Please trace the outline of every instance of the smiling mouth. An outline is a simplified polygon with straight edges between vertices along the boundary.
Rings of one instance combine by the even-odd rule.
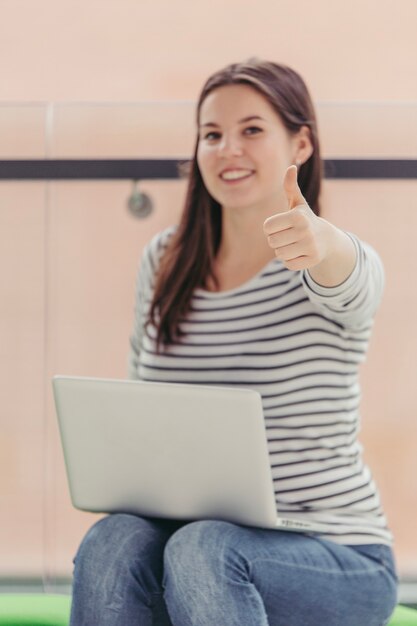
[[[252,170],[248,170],[229,170],[225,171],[220,174],[220,178],[224,181],[229,182],[239,181],[250,177],[254,173]]]

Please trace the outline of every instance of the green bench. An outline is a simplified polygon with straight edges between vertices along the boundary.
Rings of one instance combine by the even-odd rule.
[[[16,594],[0,594],[0,626],[68,626],[70,610],[70,597],[65,595],[41,594]],[[417,611],[403,606],[398,605],[388,625],[389,626],[417,626]]]
[[[388,626],[417,626],[417,611],[413,609],[399,605],[398,605],[395,610],[391,619]]]
[[[0,594],[0,626],[69,626],[70,606],[71,601],[70,596],[66,595],[45,594],[41,593],[35,594],[27,594],[16,593],[12,594]]]

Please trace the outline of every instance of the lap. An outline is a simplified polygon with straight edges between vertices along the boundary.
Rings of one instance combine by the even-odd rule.
[[[181,569],[181,560],[184,566],[200,572],[202,577],[209,568],[220,573],[219,580],[226,581],[237,575],[254,585],[262,598],[270,624],[304,625],[321,623],[358,624],[381,624],[389,615],[396,602],[396,583],[390,548],[382,545],[350,546],[337,544],[312,535],[250,528],[222,522],[201,521],[185,526],[172,535],[165,549],[166,559],[172,562],[173,556]]]
[[[179,549],[196,554],[202,549],[215,556],[228,547],[243,554],[252,562],[273,560],[279,564],[290,567],[299,566],[307,569],[324,571],[335,574],[341,571],[348,573],[363,571],[369,572],[385,568],[390,563],[391,549],[381,544],[350,546],[323,539],[316,535],[277,530],[261,529],[237,525],[229,522],[204,520],[187,524],[178,529],[170,538],[167,548],[177,545]]]
[[[150,626],[156,616],[162,623],[170,625],[163,600],[161,583],[163,571],[163,552],[167,540],[178,527],[177,523],[153,519],[149,519],[127,514],[113,514],[98,521],[87,533],[76,555],[73,583],[73,597],[70,623],[79,626],[98,624],[102,626],[122,624]]]
[[[144,559],[148,561],[150,566],[155,562],[161,563],[165,545],[170,536],[179,528],[180,524],[172,521],[141,517],[129,514],[113,514],[103,518],[97,522],[89,529],[80,546],[75,559],[75,563],[81,560],[96,568],[101,564],[107,569],[112,567],[115,562],[122,561],[126,563],[130,560]]]
[[[214,607],[230,606],[232,597],[243,610],[245,598],[255,602],[255,596],[261,598],[270,626],[312,626],[336,623],[340,626],[380,626],[388,617],[396,602],[396,586],[389,548],[381,545],[345,546],[310,535],[245,527],[222,521],[205,521],[182,523],[143,518],[134,515],[116,514],[102,519],[92,527],[81,544],[76,563],[75,596],[81,596],[81,590],[93,579],[102,596],[94,599],[93,605],[105,605],[104,597],[111,597],[113,610],[115,594],[120,597],[120,611],[127,609],[137,613],[138,609],[129,606],[130,599],[138,595],[133,586],[142,581],[144,604],[150,606],[154,597],[162,597],[162,578],[165,569],[165,582],[185,604],[210,587],[217,599],[205,609],[210,616]],[[238,601],[238,588],[245,594]],[[189,594],[187,598],[180,598],[184,590]],[[101,585],[96,584],[101,577]]]

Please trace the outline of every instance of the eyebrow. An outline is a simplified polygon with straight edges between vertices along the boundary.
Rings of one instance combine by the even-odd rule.
[[[240,124],[246,123],[253,120],[258,120],[265,121],[262,117],[255,115],[251,116],[249,116],[242,119],[237,122]],[[207,122],[209,123],[202,124],[201,123],[200,128],[211,126],[212,127],[219,127],[219,125],[213,122]]]

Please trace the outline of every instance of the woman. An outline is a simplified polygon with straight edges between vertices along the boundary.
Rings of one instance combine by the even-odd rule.
[[[72,625],[132,625],[171,624],[175,626],[380,626],[387,623],[396,601],[396,578],[389,533],[371,474],[362,461],[358,435],[358,368],[365,355],[373,318],[382,293],[383,274],[378,255],[368,246],[319,217],[321,164],[315,115],[307,88],[298,74],[284,66],[256,60],[230,66],[210,77],[203,89],[197,108],[198,134],[181,224],[158,235],[145,250],[139,272],[135,326],[131,341],[130,376],[142,380],[235,385],[257,389],[262,396],[276,497],[281,516],[322,523],[323,534],[308,534],[249,528],[222,521],[203,520],[187,524],[122,515],[111,515],[94,526],[83,541],[75,561]]]

